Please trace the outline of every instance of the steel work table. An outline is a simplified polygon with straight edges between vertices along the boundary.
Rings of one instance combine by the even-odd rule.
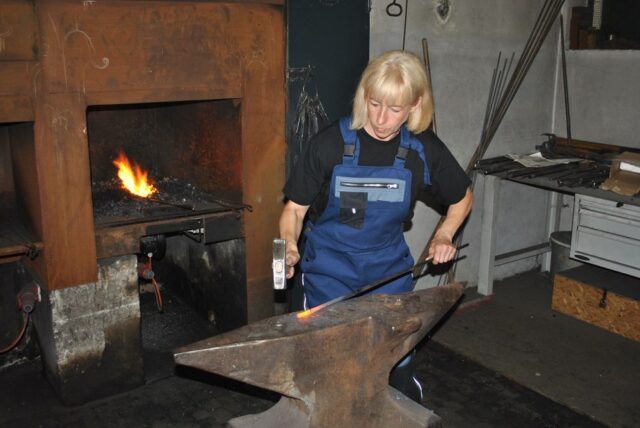
[[[543,255],[541,270],[549,270],[551,261],[550,246],[549,241],[501,254],[495,255],[496,232],[495,227],[497,214],[499,206],[499,192],[501,181],[505,180],[539,188],[548,191],[548,208],[546,216],[546,236],[557,230],[560,223],[561,195],[583,195],[591,199],[614,202],[613,206],[620,205],[630,205],[640,213],[640,196],[630,197],[599,189],[583,187],[564,187],[558,186],[556,181],[543,177],[521,179],[517,178],[502,178],[496,175],[483,175],[479,173],[477,177],[484,180],[483,201],[483,208],[481,222],[481,233],[480,254],[478,278],[478,293],[490,296],[493,292],[494,267],[537,255]],[[640,237],[640,222],[633,220],[625,220],[627,230],[635,230]],[[593,263],[609,268],[614,268],[602,263]],[[629,274],[629,269],[621,271]],[[576,217],[574,212],[574,223]],[[574,235],[572,242],[576,239]]]

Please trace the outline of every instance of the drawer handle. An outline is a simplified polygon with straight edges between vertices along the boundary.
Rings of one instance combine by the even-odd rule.
[[[574,257],[581,260],[588,261],[590,260],[590,258],[586,256],[576,254],[575,256],[574,254]]]
[[[602,308],[606,308],[607,304],[607,289],[603,289],[603,293],[599,303],[599,307]]]

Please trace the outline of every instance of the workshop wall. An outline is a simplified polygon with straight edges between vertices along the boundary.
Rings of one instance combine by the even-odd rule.
[[[465,169],[480,138],[492,74],[500,51],[505,58],[515,52],[514,67],[545,1],[515,0],[428,0],[409,2],[401,0],[373,0],[371,16],[370,57],[390,49],[404,48],[422,57],[422,39],[427,38],[435,105],[437,133]],[[530,153],[543,141],[541,134],[552,130],[558,27],[553,26],[523,82],[485,156],[490,157],[508,153]],[[545,191],[505,182],[500,191],[500,205],[496,225],[500,233],[495,246],[498,254],[545,241],[545,219],[547,203]],[[464,242],[471,244],[462,252],[468,257],[458,264],[456,279],[468,281],[469,286],[477,286],[480,223],[482,212],[482,178],[475,186],[475,204],[464,233]],[[419,202],[416,208],[413,225],[405,236],[415,257],[419,255],[439,218],[436,212]],[[541,262],[535,257],[496,268],[495,275],[498,279],[531,269]],[[402,15],[395,17],[387,15],[386,8],[393,3],[393,13],[399,4],[404,9]],[[418,284],[419,288],[437,283],[438,277],[423,277]]]

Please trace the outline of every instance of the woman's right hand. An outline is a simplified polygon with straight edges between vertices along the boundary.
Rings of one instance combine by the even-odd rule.
[[[295,272],[294,266],[297,264],[300,259],[300,255],[296,244],[286,240],[286,253],[285,257],[286,265],[286,278],[288,279],[292,278]]]
[[[285,259],[287,267],[286,274],[286,278],[289,279],[294,276],[294,266],[298,263],[300,256],[297,244],[302,228],[303,222],[309,206],[301,205],[295,203],[289,200],[285,205],[279,221],[280,238],[286,240],[286,248]]]

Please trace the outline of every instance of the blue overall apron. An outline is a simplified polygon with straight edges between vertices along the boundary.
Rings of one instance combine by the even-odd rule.
[[[401,128],[399,148],[392,166],[358,166],[360,146],[356,131],[349,129],[350,118],[343,118],[340,122],[340,128],[345,145],[342,164],[335,165],[332,176],[327,207],[316,222],[305,232],[306,242],[301,266],[305,299],[305,307],[310,308],[352,292],[368,284],[411,267],[414,262],[403,236],[402,225],[411,208],[411,193],[412,173],[404,164],[409,148],[417,151],[424,164],[424,183],[431,184],[423,146],[405,127]],[[374,293],[389,294],[412,291],[412,276],[406,275],[375,289]]]

